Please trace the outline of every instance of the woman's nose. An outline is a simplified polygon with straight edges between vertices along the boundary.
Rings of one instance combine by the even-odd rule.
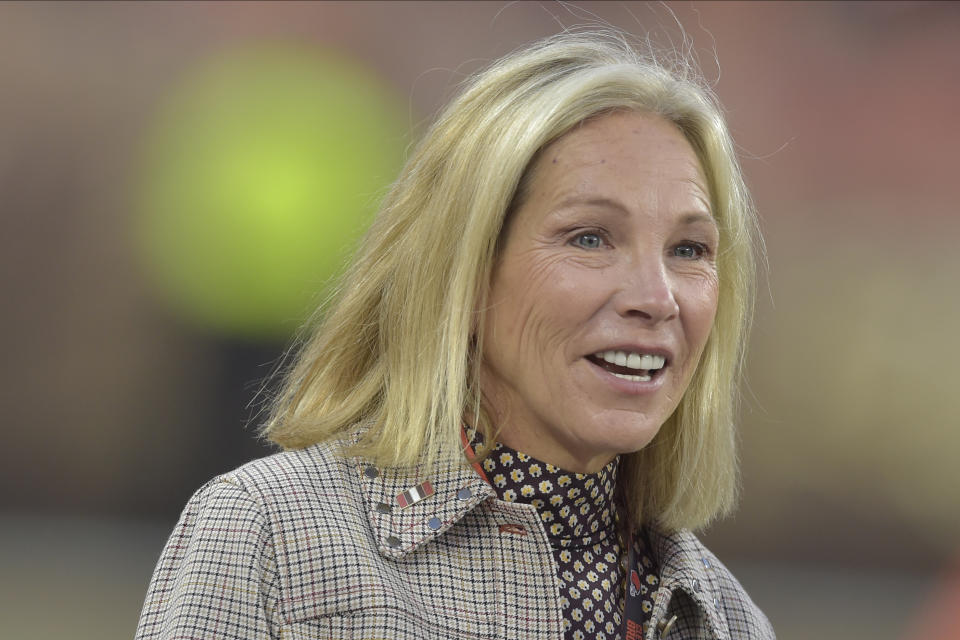
[[[626,267],[615,300],[617,313],[624,317],[640,318],[648,324],[655,325],[676,318],[679,314],[679,309],[670,275],[663,261],[649,258],[630,262]]]

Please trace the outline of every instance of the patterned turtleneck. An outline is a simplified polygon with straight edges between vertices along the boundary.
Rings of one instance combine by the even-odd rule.
[[[498,443],[482,464],[489,480],[501,500],[531,504],[537,509],[552,547],[558,571],[565,640],[622,640],[628,553],[618,535],[618,511],[613,501],[619,463],[619,456],[598,472],[590,474],[571,473]],[[631,582],[638,583],[643,594],[644,628],[652,607],[652,595],[658,580],[653,564],[645,550],[643,536],[639,534],[634,541],[638,551],[637,576],[631,576]]]

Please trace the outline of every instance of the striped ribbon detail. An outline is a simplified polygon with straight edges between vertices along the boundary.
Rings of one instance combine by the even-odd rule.
[[[434,494],[434,489],[428,480],[397,495],[396,500],[401,508],[405,508],[414,504]]]

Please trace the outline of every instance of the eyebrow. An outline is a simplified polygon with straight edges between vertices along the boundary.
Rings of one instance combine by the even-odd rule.
[[[554,210],[561,210],[580,205],[597,206],[607,208],[615,211],[624,215],[629,215],[629,212],[623,204],[616,200],[601,196],[572,196],[562,201]],[[681,224],[689,225],[706,222],[714,226],[718,226],[716,219],[708,212],[695,211],[684,214],[680,220]]]
[[[563,200],[556,209],[564,209],[579,205],[597,206],[612,209],[625,215],[629,214],[626,208],[623,204],[616,200],[600,196],[581,196],[575,195]]]
[[[704,222],[711,224],[714,226],[718,226],[715,218],[711,214],[700,212],[693,213],[687,213],[682,218],[680,223],[688,225]]]

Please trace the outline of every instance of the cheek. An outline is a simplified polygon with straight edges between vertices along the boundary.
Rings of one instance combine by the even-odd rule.
[[[560,257],[532,252],[524,258],[505,263],[495,279],[491,294],[491,307],[488,313],[489,326],[494,330],[486,336],[506,348],[513,349],[523,354],[526,359],[547,360],[562,352],[569,344],[569,338],[577,334],[589,317],[589,294],[597,288],[588,281],[584,272]]]
[[[698,280],[688,291],[685,304],[685,316],[684,329],[691,344],[691,349],[699,354],[706,342],[712,329],[716,314],[718,302],[718,283],[715,274]]]

